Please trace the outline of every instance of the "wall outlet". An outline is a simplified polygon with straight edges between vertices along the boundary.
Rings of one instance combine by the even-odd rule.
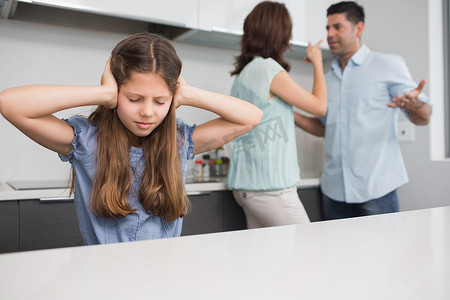
[[[402,122],[398,122],[397,133],[397,135],[398,141],[403,142],[411,142],[415,140],[415,138],[414,125],[409,121],[400,121]]]

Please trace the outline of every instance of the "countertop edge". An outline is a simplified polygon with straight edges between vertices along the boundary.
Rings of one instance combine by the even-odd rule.
[[[31,199],[60,198],[64,199],[69,197],[69,188],[61,189],[44,189],[22,190],[15,190],[5,182],[0,182],[0,201],[22,200]],[[216,182],[198,183],[189,183],[185,185],[186,191],[188,195],[217,191],[221,191],[228,190],[225,179]],[[320,178],[307,178],[302,180],[296,187],[305,189],[310,188],[317,188],[320,184]]]

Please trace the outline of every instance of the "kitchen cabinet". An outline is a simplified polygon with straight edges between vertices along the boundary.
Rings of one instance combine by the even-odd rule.
[[[207,46],[218,47],[238,51],[240,50],[240,40],[243,30],[244,19],[248,14],[260,1],[256,0],[242,1],[237,0],[221,1],[199,0],[198,7],[198,29],[186,32],[174,38],[175,41]],[[296,59],[303,60],[306,55],[306,50],[309,41],[316,43],[327,38],[322,31],[315,29],[319,26],[324,29],[326,25],[326,19],[320,22],[315,20],[316,15],[310,16],[309,6],[314,7],[314,12],[319,13],[321,17],[326,14],[326,10],[319,12],[323,5],[318,5],[312,0],[289,0],[283,1],[288,9],[293,23],[291,49],[285,53],[285,57]],[[334,57],[329,53],[327,44],[322,43],[321,47],[324,60],[332,59]],[[314,34],[307,34],[309,28],[314,28]]]
[[[227,190],[222,192],[224,199],[224,231],[241,230],[247,228],[245,214],[243,210],[235,200],[232,192]]]
[[[224,31],[234,33],[241,35],[243,31],[243,27],[244,19],[253,8],[261,1],[259,0],[250,0],[246,1],[236,0],[221,1],[199,0],[198,11],[199,9],[199,18],[198,27],[200,30],[211,31]]]
[[[41,201],[37,199],[15,201],[0,201],[0,253],[57,248],[75,246],[80,246],[84,244],[80,233],[73,201]],[[244,212],[235,201],[231,191],[204,192],[189,196],[191,204],[191,210],[184,219],[182,235],[201,234],[246,229],[246,224]]]
[[[80,246],[84,244],[80,233],[73,201],[41,201],[38,199],[19,201],[19,251],[33,250],[54,248],[74,246]]]
[[[228,231],[246,229],[246,222],[245,215],[242,209],[235,201],[231,191],[215,191],[196,195],[190,195],[191,209],[190,213],[183,219],[183,226],[182,235],[201,234]]]
[[[62,9],[78,11],[127,19],[189,28],[197,28],[198,13],[197,6],[197,0],[167,0],[163,1],[155,0],[135,0],[131,2],[125,1],[95,0],[18,0],[18,2],[29,3],[36,5],[48,6]],[[7,0],[5,3],[14,2],[11,0]]]
[[[312,43],[316,43],[321,40],[323,40],[322,45],[326,45],[328,49],[327,40],[327,32],[326,28],[327,22],[327,9],[333,4],[338,2],[334,0],[306,0],[305,7],[305,11],[307,11],[304,17],[304,40]]]
[[[261,0],[250,0],[246,1],[236,0],[221,1],[199,0],[199,19],[198,26],[199,30],[229,32],[241,35],[243,31],[243,24],[246,17]],[[305,41],[305,26],[304,22],[306,13],[305,10],[305,0],[291,0],[289,1],[282,1],[286,6],[290,13],[293,25],[293,40],[301,41]]]
[[[36,20],[45,19],[48,23],[61,17],[62,10],[74,12],[68,19],[72,19],[73,26],[79,26],[79,19],[86,18],[87,14],[91,15],[91,21],[97,16],[103,16],[112,17],[109,21],[102,19],[104,23],[97,24],[92,26],[100,26],[99,30],[104,30],[101,26],[109,26],[113,22],[131,20],[134,24],[125,24],[118,29],[113,26],[111,30],[126,31],[127,26],[134,33],[138,23],[142,23],[144,30],[159,33],[166,36],[175,42],[186,43],[202,46],[223,48],[239,52],[243,22],[246,16],[260,0],[241,1],[235,0],[226,1],[188,0],[170,0],[166,1],[148,0],[135,0],[132,5],[124,1],[91,0],[0,0],[0,18],[12,18],[21,11],[27,11],[20,19],[36,21],[35,17],[40,16]],[[286,57],[296,59],[303,60],[309,40],[314,43],[321,39],[325,40],[326,36],[323,32],[326,22],[326,18],[317,18],[325,15],[329,0],[326,0],[326,4],[317,4],[311,0],[289,0],[283,1],[289,9],[293,23],[293,38],[291,42],[291,49],[285,53]],[[321,46],[324,60],[333,58],[329,52],[327,46],[324,42]],[[57,21],[54,25],[60,25]]]
[[[308,42],[306,34],[306,26],[305,21],[307,13],[306,8],[306,4],[307,0],[291,0],[287,1],[283,1],[288,9],[290,14],[293,27],[292,28],[292,40],[297,41]]]
[[[18,251],[18,201],[1,201],[0,204],[0,253],[14,252]]]
[[[298,191],[299,197],[309,217],[311,222],[321,221],[325,219],[323,218],[322,201],[322,195],[321,191],[319,187],[312,187],[310,188],[299,188]]]
[[[56,248],[74,246],[80,246],[84,244],[79,230],[78,222],[75,211],[73,200],[55,201],[42,201],[39,199],[31,199],[27,200],[0,201],[0,253]]]
[[[80,246],[84,244],[80,233],[73,200],[67,199],[57,201],[53,198],[31,199],[0,201],[0,253],[76,246]],[[189,196],[191,203],[191,211],[184,217],[182,235],[202,234],[246,229],[246,218],[243,210],[236,202],[231,191],[227,190],[217,190],[204,192],[193,192]],[[299,196],[312,222],[323,220],[320,188],[316,186],[298,188]]]
[[[184,217],[182,235],[186,235],[210,233],[237,230],[242,230],[247,228],[245,214],[243,210],[234,199],[232,192],[228,190],[225,190],[190,196],[191,206],[191,212]],[[323,218],[321,196],[321,192],[319,187],[302,188],[298,188],[298,193],[301,200],[309,217],[311,222],[321,221]]]
[[[216,192],[207,192],[189,196],[191,208],[190,212],[184,217],[183,224],[182,235],[190,235],[194,234],[220,232],[223,231],[223,197],[222,192],[214,191]]]

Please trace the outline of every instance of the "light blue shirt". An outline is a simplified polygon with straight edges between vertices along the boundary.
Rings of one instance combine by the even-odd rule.
[[[397,124],[399,108],[389,108],[387,104],[392,103],[392,99],[398,95],[416,88],[417,84],[413,81],[404,60],[400,56],[373,52],[363,45],[351,58],[342,73],[338,59],[331,64],[331,69],[326,75],[326,79],[328,95],[328,109],[326,117],[321,119],[325,126],[325,161],[321,181],[322,192],[332,199],[349,203],[360,203],[383,196],[408,182],[408,178],[401,152],[397,139]],[[430,102],[427,97],[421,93],[419,100],[425,102]]]
[[[260,124],[254,129],[234,140],[228,178],[228,188],[235,190],[259,191],[280,190],[292,187],[300,182],[300,172],[297,160],[297,151],[293,107],[276,96],[270,96],[270,86],[274,76],[280,72],[285,71],[283,67],[271,58],[264,59],[260,57],[256,57],[248,64],[235,79],[231,91],[231,95],[245,100],[259,107],[264,114]]]
[[[136,192],[131,192],[128,198],[129,203],[132,209],[137,209],[137,211],[120,218],[106,218],[95,215],[92,210],[90,202],[90,195],[97,167],[96,160],[96,147],[97,128],[81,116],[74,116],[65,121],[74,129],[75,137],[72,143],[74,148],[67,156],[59,155],[62,161],[70,161],[76,173],[76,183],[74,195],[74,202],[81,232],[85,244],[100,244],[154,239],[180,236],[182,227],[182,219],[180,218],[172,222],[167,222],[163,219],[146,212],[139,202],[138,193],[145,164],[143,157],[143,152],[141,148],[131,147],[130,152],[130,166],[136,171],[131,190]],[[177,120],[177,124],[182,133],[179,132],[178,138],[182,145],[179,152],[182,163],[182,173],[184,181],[187,164],[187,159],[193,159],[193,147],[192,134],[195,127],[184,124],[181,120]]]

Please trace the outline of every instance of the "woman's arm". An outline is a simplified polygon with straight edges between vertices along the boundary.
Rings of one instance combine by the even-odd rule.
[[[34,85],[11,88],[5,90],[0,93],[0,113],[11,123],[26,135],[43,146],[49,149],[62,154],[66,154],[70,152],[72,148],[71,144],[74,137],[73,129],[64,121],[54,116],[56,112],[71,108],[90,105],[106,105],[115,106],[117,95],[117,85],[109,69],[109,62],[102,77],[102,86],[92,87],[61,86],[43,85]]]
[[[198,154],[204,152],[217,148],[225,144],[256,127],[262,118],[263,113],[260,109],[246,101],[233,97],[204,90],[187,85],[181,77],[180,80],[180,85],[175,96],[176,106],[187,105],[207,110],[217,114],[221,117],[197,126],[193,134],[194,148],[194,154]]]
[[[276,95],[284,101],[315,116],[322,116],[326,114],[327,106],[327,96],[326,85],[323,68],[322,55],[321,51],[319,47],[321,41],[314,46],[309,45],[307,49],[307,56],[304,61],[313,64],[314,70],[314,80],[312,93],[310,93],[295,82],[287,72],[279,72],[273,79],[271,85],[271,92]]]

